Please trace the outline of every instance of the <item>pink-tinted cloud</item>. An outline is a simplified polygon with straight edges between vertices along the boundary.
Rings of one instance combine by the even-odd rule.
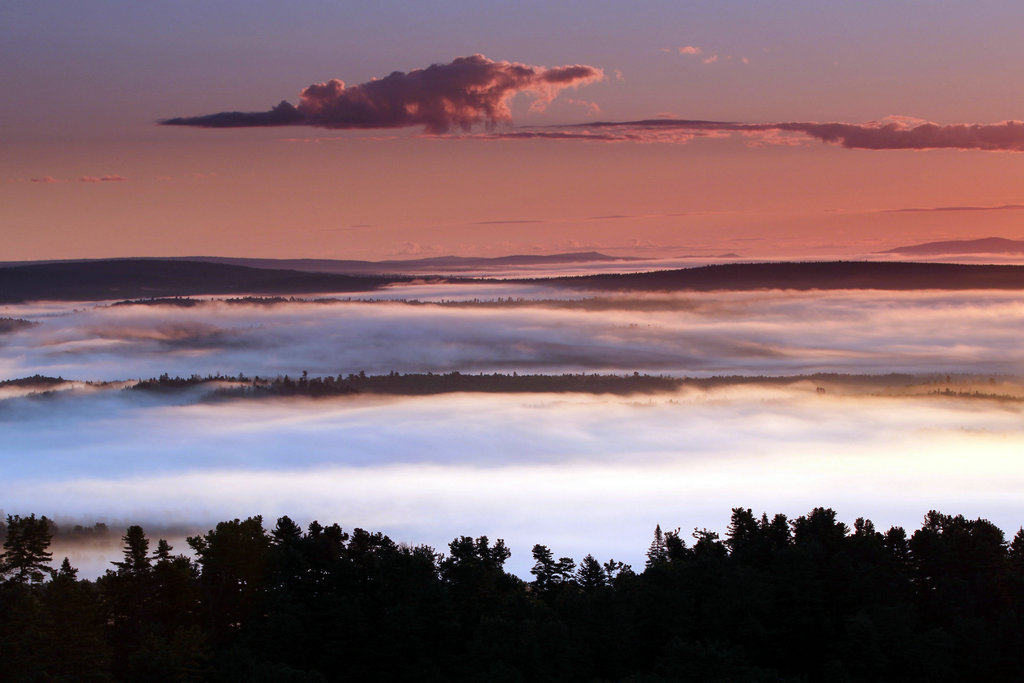
[[[106,175],[101,177],[87,176],[83,176],[79,178],[80,182],[90,183],[111,182],[126,182],[128,178],[118,175]]]
[[[700,47],[694,46],[684,46],[678,48],[679,54],[692,55],[700,55],[704,52]]]
[[[30,178],[29,181],[33,183],[42,183],[46,184],[53,183],[58,183],[63,182],[56,179],[51,176],[44,176],[42,177],[34,178]]]
[[[565,98],[563,101],[568,104],[585,108],[588,115],[595,115],[599,114],[601,110],[599,105],[594,102],[586,100],[570,98]]]
[[[421,125],[430,133],[439,134],[454,129],[467,130],[478,124],[490,126],[511,120],[508,101],[519,92],[533,95],[535,108],[542,108],[563,90],[603,79],[603,70],[591,66],[576,65],[548,68],[504,61],[494,61],[478,54],[404,73],[396,71],[383,78],[349,86],[339,79],[311,85],[302,91],[297,106],[283,101],[268,112],[225,112],[204,116],[168,119],[162,124],[207,127],[235,127],[305,125],[341,129],[397,128]]]

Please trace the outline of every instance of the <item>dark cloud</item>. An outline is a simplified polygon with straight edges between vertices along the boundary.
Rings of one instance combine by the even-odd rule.
[[[1024,122],[1009,121],[993,124],[957,124],[944,126],[932,123],[909,125],[898,121],[884,124],[808,123],[791,123],[777,124],[776,130],[801,132],[825,142],[836,143],[848,148],[875,149],[937,149],[941,148],[986,150],[991,151],[1024,151]]]
[[[541,138],[603,142],[688,142],[694,138],[738,134],[758,144],[791,144],[801,138],[811,138],[853,149],[889,150],[970,149],[993,151],[1024,151],[1024,122],[1008,121],[991,124],[962,124],[942,125],[897,117],[882,122],[856,123],[781,122],[777,123],[746,123],[722,121],[655,119],[622,122],[600,121],[546,129],[529,129],[490,136],[505,139]]]
[[[602,70],[586,65],[573,65],[551,68],[492,60],[478,54],[404,73],[396,71],[381,79],[348,86],[338,79],[311,85],[303,90],[297,106],[283,101],[268,112],[225,112],[204,116],[176,118],[161,121],[165,125],[180,125],[204,127],[237,127],[305,125],[339,129],[397,128],[421,125],[430,133],[442,133],[454,129],[468,129],[477,124],[493,125],[511,119],[507,101],[518,92],[531,93],[536,99],[533,107],[541,108],[563,89],[587,84],[604,78]]]

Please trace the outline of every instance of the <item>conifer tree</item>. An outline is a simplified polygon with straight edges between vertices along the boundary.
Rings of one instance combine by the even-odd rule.
[[[124,561],[112,563],[118,567],[118,573],[133,576],[142,576],[148,573],[151,568],[150,558],[148,557],[149,541],[146,537],[143,528],[137,525],[127,527],[126,533],[122,538],[125,544],[123,548]]]
[[[15,515],[7,515],[7,538],[3,545],[4,551],[0,556],[0,575],[9,576],[8,581],[21,584],[40,584],[46,576],[52,576],[54,571],[49,565],[53,554],[48,550],[52,537],[52,522],[46,516],[37,519],[33,514],[26,518]]]
[[[650,568],[668,561],[668,553],[664,535],[658,523],[655,529],[653,539],[646,554],[646,568]]]
[[[576,580],[582,590],[588,592],[602,588],[607,585],[607,581],[604,570],[599,562],[595,559],[593,555],[588,554],[582,560],[576,573]]]

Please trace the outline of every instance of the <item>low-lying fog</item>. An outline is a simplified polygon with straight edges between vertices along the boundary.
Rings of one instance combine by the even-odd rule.
[[[385,531],[397,540],[443,547],[458,534],[504,537],[515,553],[510,567],[526,576],[532,544],[541,542],[578,559],[587,553],[641,563],[653,526],[724,529],[732,506],[798,515],[818,505],[834,506],[847,521],[864,514],[882,525],[916,526],[929,508],[987,517],[1011,533],[1023,522],[1019,493],[1024,485],[1024,417],[1020,402],[935,396],[893,397],[818,394],[815,384],[804,382],[785,387],[739,385],[631,398],[579,395],[449,395],[409,398],[268,399],[190,405],[179,396],[146,397],[118,390],[5,400],[2,413],[4,471],[0,492],[5,512],[45,514],[86,524],[102,520],[121,530],[128,521],[142,523],[155,538],[168,525],[203,529],[219,520],[262,513],[269,522],[280,515]]]
[[[42,374],[81,380],[120,380],[169,374],[295,375],[305,370],[312,375],[430,371],[607,372],[635,371],[692,375],[741,374],[788,374],[824,371],[861,373],[910,372],[963,372],[1017,374],[1024,366],[1024,346],[1018,342],[1024,325],[1024,302],[1015,292],[757,292],[603,297],[570,303],[567,291],[495,284],[483,287],[423,285],[393,289],[372,296],[446,302],[430,304],[392,301],[248,305],[215,301],[192,307],[94,304],[0,307],[0,317],[20,318],[39,323],[0,335],[0,379]]]
[[[168,534],[183,551],[182,529],[204,530],[220,520],[262,513],[269,524],[279,515],[384,531],[398,541],[429,544],[441,551],[458,534],[504,538],[514,552],[509,568],[528,578],[533,543],[547,543],[557,555],[612,557],[640,566],[654,526],[724,530],[734,505],[798,516],[819,505],[834,507],[848,524],[858,515],[914,529],[929,509],[988,518],[1012,535],[1024,520],[1019,494],[1024,486],[1024,404],[1013,399],[897,395],[881,376],[874,384],[823,380],[772,386],[743,382],[648,396],[545,394],[265,399],[197,403],[198,391],[150,393],[79,383],[44,397],[10,385],[0,397],[0,506],[6,514],[43,514],[73,523],[143,524],[153,539]],[[513,303],[453,306],[372,303],[164,306],[33,305],[4,307],[0,315],[38,323],[0,336],[0,379],[49,374],[82,381],[213,373],[259,375],[405,371],[645,371],[692,375],[907,371],[954,376],[951,388],[1004,395],[1005,375],[1021,374],[1024,305],[1014,293],[766,292],[651,297],[572,304],[524,304],[511,286],[485,296],[422,286],[413,298],[464,299],[512,297]],[[92,576],[118,554],[116,533],[110,547],[58,545]]]

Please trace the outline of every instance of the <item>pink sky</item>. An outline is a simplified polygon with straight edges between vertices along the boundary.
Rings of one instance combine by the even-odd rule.
[[[1024,17],[1015,5],[994,2],[942,8],[884,3],[791,3],[781,8],[741,2],[697,8],[609,3],[598,16],[581,16],[570,6],[480,11],[458,1],[433,10],[388,3],[357,11],[300,3],[287,14],[268,3],[248,4],[246,16],[189,2],[172,10],[79,6],[64,9],[14,1],[0,30],[12,56],[0,68],[7,83],[0,111],[0,221],[5,228],[0,260],[160,255],[369,258],[590,250],[664,256],[734,252],[746,256],[853,256],[915,242],[990,236],[1024,238],[1023,211],[899,211],[954,206],[991,207],[1024,203],[1024,128],[1010,122],[1024,118],[1018,89],[1024,50],[1014,29]],[[290,124],[232,129],[157,125],[160,120],[240,111],[265,113],[244,122]],[[671,118],[744,124],[663,124]]]

